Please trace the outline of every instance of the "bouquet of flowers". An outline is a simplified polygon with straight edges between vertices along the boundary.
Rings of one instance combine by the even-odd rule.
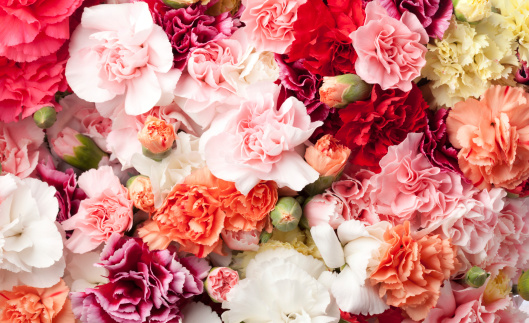
[[[529,0],[1,0],[0,15],[0,322],[121,323],[403,322],[447,323],[468,322],[529,322],[529,222],[529,30]]]

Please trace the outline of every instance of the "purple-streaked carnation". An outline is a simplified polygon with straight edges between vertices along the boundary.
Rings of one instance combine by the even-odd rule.
[[[529,85],[529,67],[525,61],[522,61],[522,65],[520,69],[517,72],[515,76],[515,80],[519,83],[525,84]]]
[[[436,1],[420,0],[422,1],[412,0],[380,0],[380,4],[385,8],[390,16],[399,20],[404,12],[408,11],[414,14],[418,18],[430,37],[442,39],[444,32],[448,28],[453,9],[452,1],[446,0]],[[370,2],[370,0],[364,1],[364,3]]]
[[[129,323],[154,322],[177,323],[181,318],[181,310],[191,297],[203,293],[203,281],[211,268],[206,260],[193,257],[178,258],[175,251],[171,249],[150,251],[147,245],[139,238],[122,237],[114,234],[108,241],[101,254],[101,266],[109,271],[109,283],[71,294],[72,308],[75,316],[83,322],[90,323],[125,322]]]
[[[71,167],[64,172],[55,169],[51,156],[46,162],[39,163],[36,167],[37,172],[40,178],[49,185],[54,187],[56,190],[55,196],[59,203],[59,212],[56,219],[59,223],[61,223],[77,213],[81,201],[87,198],[86,194],[81,188],[77,187],[76,175]]]
[[[427,110],[428,120],[428,126],[425,131],[423,138],[420,144],[420,150],[422,154],[426,156],[433,166],[440,168],[443,171],[448,171],[458,173],[464,178],[463,174],[459,167],[457,157],[458,151],[449,143],[446,125],[446,120],[449,110],[445,109],[440,109],[436,112],[431,110]]]
[[[174,67],[182,70],[185,66],[190,52],[197,48],[203,47],[210,42],[222,39],[229,38],[240,25],[240,21],[229,12],[223,13],[215,17],[205,14],[206,10],[218,1],[212,1],[206,6],[196,3],[186,8],[174,9],[166,5],[160,0],[142,0],[148,4],[155,23],[161,26],[167,35],[172,45],[174,57]]]

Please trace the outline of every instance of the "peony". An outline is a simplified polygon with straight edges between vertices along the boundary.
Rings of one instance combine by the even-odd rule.
[[[97,110],[117,110],[123,106],[127,114],[136,115],[147,112],[156,105],[166,105],[172,102],[172,92],[180,76],[180,71],[171,68],[173,56],[169,42],[161,27],[152,21],[147,4],[140,2],[135,3],[92,6],[84,10],[81,24],[73,33],[69,49],[70,57],[66,66],[66,77],[70,86],[79,97],[90,102],[96,102]],[[129,19],[114,19],[121,16]],[[86,82],[87,78],[93,81]]]
[[[40,149],[44,141],[44,132],[36,126],[33,120],[26,119],[19,122],[9,124],[0,121],[0,164],[1,168],[0,173],[5,174],[10,173],[21,178],[25,178],[32,175],[38,163],[39,155],[42,156]]]
[[[205,279],[210,268],[206,261],[194,257],[178,258],[174,250],[149,251],[147,245],[137,238],[121,237],[117,235],[113,235],[105,247],[101,255],[101,266],[108,270],[109,283],[71,294],[73,311],[76,317],[85,323],[113,322],[125,320],[130,323],[157,322],[177,323],[181,318],[181,309],[187,302],[190,297],[201,294],[203,290],[202,280]]]
[[[369,278],[373,286],[379,286],[379,293],[380,297],[386,296],[386,304],[393,306],[400,307],[414,320],[418,321],[424,319],[432,308],[437,304],[440,294],[441,284],[457,270],[456,247],[452,246],[449,240],[442,239],[437,235],[429,235],[417,240],[410,235],[410,225],[408,221],[402,225],[398,225],[387,230],[384,235],[384,239],[390,246],[382,257],[379,265],[374,269]]]
[[[300,6],[304,4],[307,0],[296,0],[292,1],[284,0],[244,0],[242,3],[245,8],[240,19],[246,26],[245,30],[251,42],[258,51],[269,51],[284,55],[294,40],[294,30],[293,26],[298,17],[297,11]]]
[[[310,165],[322,176],[337,176],[342,172],[345,166],[351,152],[350,149],[338,143],[336,139],[330,135],[325,135],[319,139],[314,146],[308,147],[305,152],[305,159],[309,165]]]
[[[262,180],[268,180],[275,181],[280,188],[286,186],[295,190],[300,190],[306,185],[318,179],[318,173],[307,164],[294,149],[310,137],[315,128],[319,126],[322,122],[311,122],[304,105],[295,98],[288,98],[280,107],[276,108],[276,101],[279,88],[275,86],[271,88],[255,88],[252,97],[244,101],[238,110],[232,111],[214,122],[211,127],[201,138],[201,144],[204,148],[206,162],[213,175],[227,181],[233,181],[240,192],[246,194]],[[284,175],[289,173],[288,178]]]
[[[31,178],[21,179],[10,174],[0,176],[0,285],[0,289],[9,289],[17,285],[26,285],[41,288],[46,288],[58,283],[65,267],[63,255],[63,243],[61,235],[55,223],[55,219],[59,210],[54,188],[36,179]]]
[[[298,10],[298,18],[294,25],[294,41],[288,54],[288,61],[293,62],[304,58],[303,65],[311,73],[323,76],[331,76],[355,72],[354,63],[357,58],[357,54],[351,45],[349,34],[364,24],[365,16],[361,0],[344,1],[334,0],[325,1],[319,0],[308,0]]]
[[[324,264],[310,256],[305,256],[292,249],[277,248],[259,253],[248,265],[246,269],[246,278],[241,280],[228,293],[222,307],[227,310],[222,315],[223,322],[236,323],[243,321],[248,323],[265,322],[297,321],[304,322],[321,321],[330,323],[339,321],[339,311],[330,294],[327,287],[322,283],[326,275]]]
[[[56,284],[47,288],[37,288],[29,286],[16,286],[11,290],[4,290],[0,291],[0,322],[27,322],[58,323],[69,323],[75,320],[74,316],[72,312],[70,300],[67,298],[69,290],[62,279]]]
[[[388,90],[384,91],[376,84],[372,89],[371,99],[364,101],[358,101],[350,104],[345,108],[338,111],[343,124],[336,134],[336,138],[351,149],[351,163],[363,166],[368,166],[371,170],[380,171],[379,161],[387,152],[389,146],[401,143],[406,137],[409,132],[423,132],[427,126],[426,110],[428,106],[424,99],[420,90],[414,85],[409,93],[398,90]]]
[[[71,250],[76,253],[84,253],[92,250],[96,248],[103,242],[107,241],[113,233],[117,233],[122,234],[127,231],[132,227],[132,209],[133,203],[128,197],[127,189],[121,185],[118,177],[114,175],[113,169],[109,166],[103,166],[97,169],[92,169],[84,173],[80,176],[78,181],[79,187],[85,191],[87,198],[81,201],[78,212],[69,219],[62,222],[62,227],[66,230],[74,230],[72,236],[66,241],[65,245]]]
[[[449,217],[453,211],[457,209],[460,202],[470,197],[473,192],[473,187],[469,184],[463,182],[460,176],[451,172],[443,172],[438,168],[431,165],[427,158],[418,151],[419,145],[422,135],[415,133],[410,133],[405,141],[398,145],[390,147],[387,155],[382,158],[380,165],[382,172],[371,178],[374,188],[370,196],[377,213],[386,217],[395,223],[402,223],[409,220],[414,230],[421,228],[431,231],[437,228],[445,218]]]
[[[174,67],[181,70],[185,67],[190,52],[197,48],[201,48],[210,42],[222,39],[229,38],[241,23],[228,12],[223,13],[215,17],[205,14],[208,7],[197,3],[185,8],[174,9],[164,4],[163,0],[141,0],[148,3],[153,18],[156,24],[162,27],[170,41],[174,58]]]
[[[354,47],[358,56],[355,65],[356,74],[366,82],[372,84],[379,84],[383,90],[392,89],[398,89],[406,92],[412,90],[412,82],[420,73],[421,69],[426,63],[425,56],[427,49],[423,44],[428,43],[428,35],[416,16],[407,11],[402,14],[400,20],[391,17],[381,5],[374,1],[368,4],[366,8],[366,17],[365,24],[350,35]]]
[[[205,287],[210,297],[216,302],[221,302],[226,300],[226,296],[229,291],[237,284],[239,280],[239,276],[237,272],[227,267],[216,267],[211,270],[205,282]]]
[[[0,107],[0,121],[5,122],[11,122],[31,116],[33,113],[44,106],[55,106],[54,94],[58,91],[64,91],[68,88],[64,76],[64,71],[66,62],[65,57],[65,51],[61,50],[60,52],[48,55],[32,62],[19,63],[0,56]]]
[[[529,107],[529,94],[518,88],[494,86],[485,92],[479,101],[471,98],[454,106],[447,119],[447,128],[450,141],[455,148],[460,149],[458,156],[459,166],[466,177],[479,188],[501,187],[508,189],[513,189],[529,177],[529,146],[526,132],[529,128],[529,117],[525,112]]]
[[[61,1],[45,0],[43,1],[3,1],[0,5],[0,21],[6,26],[0,33],[0,56],[4,56],[11,60],[18,62],[31,62],[41,57],[57,52],[70,35],[69,30],[69,18],[81,4],[83,0]]]

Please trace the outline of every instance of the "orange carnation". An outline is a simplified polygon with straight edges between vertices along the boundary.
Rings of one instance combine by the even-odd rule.
[[[389,305],[402,308],[413,320],[418,321],[423,320],[427,315],[430,309],[435,306],[440,294],[440,289],[443,281],[449,278],[457,269],[456,249],[449,240],[440,239],[439,235],[425,236],[418,240],[413,239],[410,234],[410,224],[408,220],[404,223],[388,229],[384,235],[384,239],[390,246],[376,269],[371,273],[370,280],[372,285],[379,285],[379,297],[387,296],[386,303]]]
[[[132,183],[128,186],[128,190],[129,198],[132,200],[135,207],[148,213],[154,211],[154,197],[153,190],[151,182],[149,178],[145,176],[140,175],[133,179]]]
[[[55,285],[48,288],[36,288],[28,286],[16,286],[10,291],[0,291],[0,323],[32,322],[52,323],[68,323],[75,322],[75,318],[72,311],[70,302],[67,298],[69,290],[62,279]]]
[[[314,146],[308,147],[305,153],[305,158],[308,164],[316,170],[322,176],[335,176],[342,171],[349,157],[351,150],[343,145],[339,144],[337,140],[331,135],[325,135],[318,140]]]
[[[138,139],[144,147],[152,153],[157,154],[162,153],[170,149],[176,138],[173,126],[169,124],[165,121],[152,116],[148,116],[142,129],[138,134]]]

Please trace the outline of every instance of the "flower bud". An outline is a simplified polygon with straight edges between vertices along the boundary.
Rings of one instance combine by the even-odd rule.
[[[201,1],[199,0],[162,0],[164,4],[172,8],[177,9],[187,7],[195,3]]]
[[[279,199],[279,200],[274,209],[270,214],[274,227],[281,231],[286,232],[290,231],[297,227],[301,217],[302,213],[302,209],[300,205],[295,198],[291,197],[283,197]]]
[[[139,175],[130,178],[127,182],[128,193],[130,200],[132,200],[135,207],[148,213],[153,212],[155,208],[154,205],[154,196],[151,182],[148,176]]]
[[[58,134],[56,139],[51,142],[53,149],[57,155],[70,165],[82,170],[86,170],[98,167],[99,163],[103,157],[108,157],[108,155],[97,146],[93,140],[68,127],[66,127]]]
[[[529,301],[529,271],[524,271],[520,277],[519,276],[517,288],[518,293],[524,300]]]
[[[320,138],[315,145],[307,148],[305,154],[305,159],[309,165],[317,171],[322,176],[336,176],[343,170],[350,155],[351,151],[350,149],[338,143],[338,141],[332,135],[328,134]]]
[[[492,11],[492,6],[490,0],[452,0],[455,13],[457,20],[463,21],[471,23],[473,22],[477,22],[490,16]]]
[[[271,232],[263,231],[262,231],[260,235],[260,243],[264,243],[268,242],[272,235],[272,233]]]
[[[212,6],[206,11],[206,14],[213,16],[217,16],[221,14],[226,12],[230,12],[234,15],[236,14],[239,9],[241,5],[241,0],[219,0]]]
[[[465,276],[465,282],[468,286],[476,288],[478,288],[484,285],[487,279],[487,278],[491,275],[481,268],[476,266],[475,266],[468,270],[468,271]]]
[[[138,139],[142,145],[144,155],[155,160],[161,160],[169,154],[176,137],[173,126],[164,121],[152,116],[148,116],[143,128],[138,134]]]
[[[46,106],[36,111],[33,116],[35,123],[39,128],[44,129],[50,128],[55,122],[57,119],[57,114],[55,108],[52,106]]]
[[[207,276],[204,286],[208,294],[214,302],[218,303],[226,301],[226,294],[237,284],[239,280],[239,276],[236,270],[226,267],[214,267]]]
[[[333,108],[342,108],[353,102],[367,99],[370,95],[372,89],[372,85],[368,84],[355,74],[345,74],[343,75],[323,78],[323,85],[319,88],[320,101]]]

